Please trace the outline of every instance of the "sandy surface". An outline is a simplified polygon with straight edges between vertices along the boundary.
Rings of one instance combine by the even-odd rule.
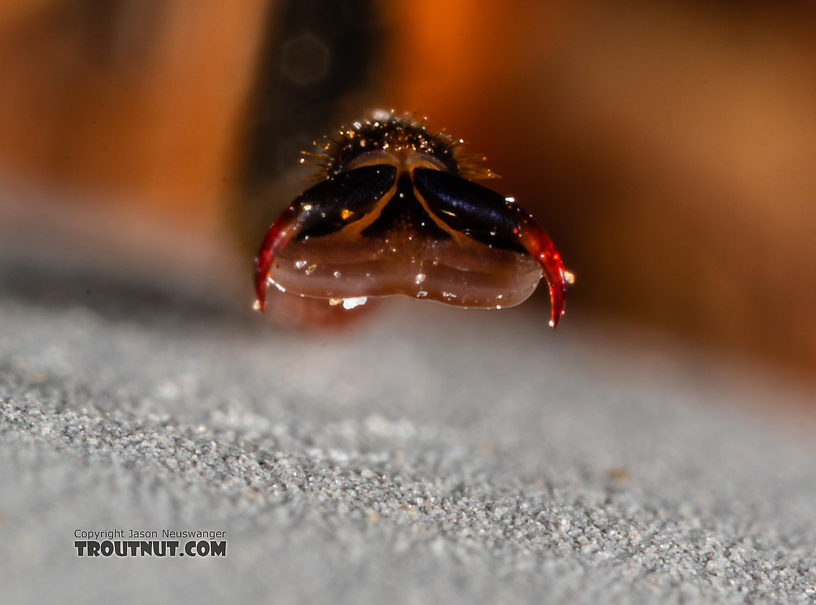
[[[219,298],[139,280],[30,265],[19,259],[0,262],[0,581],[3,603],[185,601],[259,602],[560,602],[583,603],[749,602],[808,603],[816,600],[816,448],[807,430],[753,408],[769,402],[786,411],[804,396],[711,358],[652,339],[631,342],[574,314],[553,334],[542,311],[465,312],[428,304],[397,303],[355,330],[338,335],[279,333],[250,313]],[[227,558],[79,558],[73,546],[75,530],[213,529],[227,531]]]

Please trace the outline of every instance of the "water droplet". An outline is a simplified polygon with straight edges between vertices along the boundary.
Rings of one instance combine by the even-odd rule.
[[[419,285],[420,284],[424,282],[426,278],[426,275],[422,273],[418,273],[415,278],[415,284]]]

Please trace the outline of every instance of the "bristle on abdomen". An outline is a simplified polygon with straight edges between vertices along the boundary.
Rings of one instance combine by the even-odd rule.
[[[454,139],[443,131],[433,132],[427,128],[425,117],[419,119],[413,114],[381,110],[374,110],[366,119],[353,122],[350,127],[341,127],[336,133],[315,142],[315,151],[302,151],[301,163],[312,164],[319,167],[321,176],[328,177],[348,170],[352,162],[365,154],[373,152],[412,153],[422,154],[437,161],[449,173],[466,178],[484,179],[498,176],[484,165],[486,157],[462,151],[463,139]]]

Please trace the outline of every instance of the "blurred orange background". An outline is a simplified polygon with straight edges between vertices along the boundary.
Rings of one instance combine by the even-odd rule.
[[[815,15],[810,3],[553,2],[396,0],[392,2],[187,2],[183,0],[41,1],[0,5],[0,186],[4,232],[33,245],[63,229],[87,236],[104,232],[95,244],[108,254],[124,241],[132,241],[129,253],[158,258],[180,248],[178,262],[189,262],[200,246],[223,249],[234,274],[243,271],[270,220],[304,187],[296,152],[332,128],[377,106],[416,111],[429,117],[429,125],[465,139],[469,151],[487,154],[490,166],[504,178],[490,185],[528,207],[548,230],[578,279],[570,294],[569,308],[611,320],[653,326],[715,349],[735,351],[810,374],[816,367],[816,204]],[[153,243],[152,234],[171,234],[175,248]],[[45,215],[56,217],[50,231],[37,231]],[[138,223],[144,238],[127,234]]]

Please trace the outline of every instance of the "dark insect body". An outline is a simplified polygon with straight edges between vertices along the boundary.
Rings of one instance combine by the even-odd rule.
[[[459,150],[460,143],[443,134],[431,134],[420,121],[391,112],[375,112],[369,119],[339,131],[340,139],[323,142],[319,153],[305,155],[320,166],[325,179],[298,196],[269,229],[256,259],[255,279],[258,309],[264,310],[268,285],[307,297],[323,298],[350,309],[365,302],[366,298],[400,294],[464,307],[499,308],[518,305],[533,293],[543,273],[549,288],[553,328],[563,314],[567,284],[571,279],[547,233],[513,200],[469,179],[496,176]]]

